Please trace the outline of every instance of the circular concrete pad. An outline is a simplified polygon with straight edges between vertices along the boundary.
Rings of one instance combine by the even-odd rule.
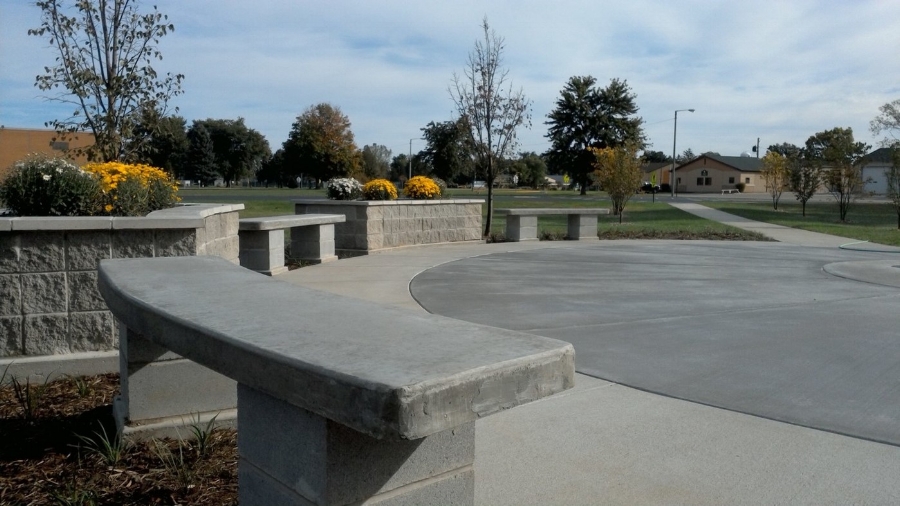
[[[413,296],[430,312],[455,318],[557,338],[574,343],[577,371],[656,393],[802,425],[900,445],[900,288],[829,275],[823,267],[844,262],[863,261],[891,269],[882,259],[899,263],[896,255],[764,243],[661,241],[603,241],[591,244],[495,254],[451,262],[421,273],[409,284]]]

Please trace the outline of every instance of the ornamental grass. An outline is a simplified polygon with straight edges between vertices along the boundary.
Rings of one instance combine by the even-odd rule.
[[[440,198],[441,192],[440,187],[430,178],[423,176],[414,176],[405,183],[403,191],[408,198],[419,200],[427,200]]]
[[[393,183],[385,179],[375,179],[365,184],[362,191],[364,200],[396,200],[398,197],[397,190]]]

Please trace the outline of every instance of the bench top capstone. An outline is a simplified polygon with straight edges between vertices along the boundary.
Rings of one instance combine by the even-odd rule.
[[[260,231],[273,230],[304,226],[338,223],[346,221],[346,216],[342,214],[305,214],[301,215],[284,215],[267,217],[245,218],[239,220],[239,229],[247,231]]]
[[[99,288],[115,317],[148,340],[256,389],[377,438],[416,439],[461,425],[477,418],[565,390],[574,386],[574,351],[571,344],[548,338],[484,326],[428,314],[420,314],[312,290],[258,274],[216,257],[188,257],[102,260],[99,269]]]
[[[494,211],[499,214],[517,216],[554,215],[594,215],[609,214],[609,208],[515,208],[511,209],[507,208],[497,209]]]

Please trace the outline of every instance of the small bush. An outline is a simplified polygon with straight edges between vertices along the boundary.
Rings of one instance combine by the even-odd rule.
[[[118,162],[108,162],[104,163],[91,163],[84,166],[85,170],[94,174],[99,178],[103,192],[103,212],[113,216],[142,216],[153,211],[170,207],[180,200],[177,196],[178,186],[171,176],[161,169],[141,164],[126,164]]]
[[[359,181],[353,178],[332,178],[326,182],[326,190],[328,198],[334,200],[357,200],[362,194],[363,188]]]
[[[741,193],[743,193],[746,187],[746,184],[741,182],[735,184],[735,188]]]
[[[412,199],[422,200],[439,198],[441,194],[439,186],[431,179],[424,176],[415,176],[407,181],[404,187],[403,191],[406,196]]]
[[[396,188],[393,183],[385,179],[375,179],[363,185],[362,193],[364,200],[396,200],[398,196]]]
[[[101,209],[102,195],[101,184],[95,176],[82,170],[65,159],[49,157],[45,155],[32,155],[14,164],[12,172],[0,183],[0,202],[7,207],[15,214],[21,216],[89,216],[99,213]]]
[[[432,181],[437,185],[440,192],[438,198],[442,199],[448,197],[447,183],[442,179],[435,177],[431,177]]]

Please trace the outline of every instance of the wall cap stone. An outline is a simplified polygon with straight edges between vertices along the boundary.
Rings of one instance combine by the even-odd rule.
[[[286,215],[239,219],[239,229],[243,231],[263,231],[281,229],[303,226],[339,223],[346,221],[346,216],[342,214],[306,214],[298,215]]]
[[[169,258],[102,260],[99,269],[99,288],[112,312],[130,329],[143,334],[146,339],[262,392],[379,439],[417,439],[465,424],[475,419],[574,387],[574,350],[571,344],[549,338],[484,326],[429,314],[420,314],[326,293],[275,280],[214,257],[177,257]]]
[[[0,231],[35,231],[88,230],[139,229],[185,229],[198,228],[204,226],[203,219],[212,215],[241,210],[245,208],[243,204],[183,204],[176,207],[152,212],[145,217],[110,217],[106,216],[90,217],[38,217],[32,216],[22,217],[0,218]]]
[[[514,209],[502,208],[500,209],[495,209],[495,213],[503,215],[518,216],[553,215],[609,215],[611,211],[607,208],[516,208]]]

